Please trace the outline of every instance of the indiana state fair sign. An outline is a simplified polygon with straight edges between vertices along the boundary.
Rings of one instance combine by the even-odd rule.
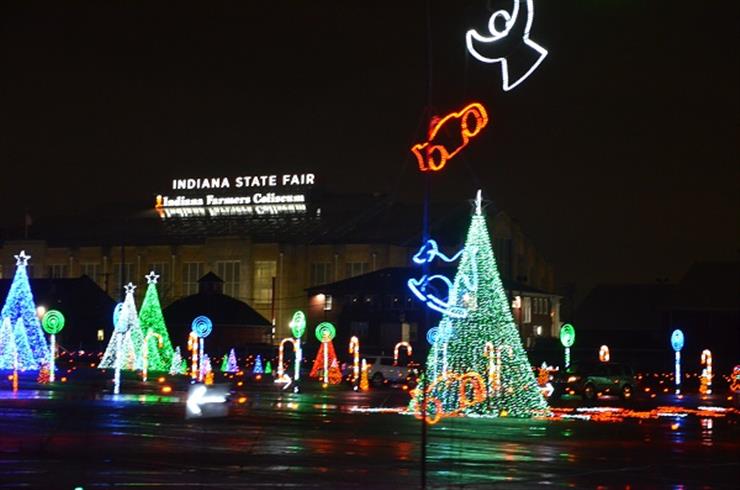
[[[221,216],[297,214],[307,212],[307,193],[315,182],[315,173],[301,173],[299,174],[277,174],[265,175],[209,177],[203,178],[178,178],[171,181],[171,194],[157,195],[155,206],[161,218],[214,217]]]

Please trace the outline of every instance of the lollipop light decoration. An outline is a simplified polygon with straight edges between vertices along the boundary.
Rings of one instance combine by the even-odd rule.
[[[675,393],[680,395],[681,387],[681,351],[684,345],[684,333],[679,329],[675,329],[671,335],[671,345],[675,353],[674,373],[675,381]]]
[[[294,314],[289,324],[292,333],[295,339],[294,347],[295,351],[294,380],[297,381],[300,379],[300,366],[302,362],[302,355],[301,340],[300,340],[304,333],[306,328],[306,316],[302,311],[298,310]]]
[[[45,332],[50,335],[50,348],[49,371],[49,381],[54,382],[55,378],[56,334],[62,330],[65,324],[65,319],[62,313],[57,310],[49,310],[44,315],[42,319],[42,326]]]
[[[199,340],[199,345],[200,357],[199,362],[202,367],[203,364],[203,357],[205,353],[204,344],[205,338],[209,336],[212,331],[213,325],[211,320],[206,316],[201,315],[194,319],[191,325],[192,330],[197,336]],[[202,368],[199,372],[199,381],[203,381],[203,371]]]
[[[316,337],[321,343],[321,345],[310,374],[311,377],[319,377],[320,372],[324,388],[329,384],[338,384],[341,380],[341,373],[337,365],[337,360],[332,341],[336,334],[336,330],[333,324],[326,322],[322,322],[316,327],[315,332]]]
[[[564,348],[564,365],[567,369],[570,365],[570,347],[574,344],[575,340],[575,328],[570,324],[566,324],[561,327],[560,332],[560,341]]]

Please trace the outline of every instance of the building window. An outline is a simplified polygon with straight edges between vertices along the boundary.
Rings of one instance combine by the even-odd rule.
[[[49,266],[49,278],[67,278],[67,264],[53,264]]]
[[[99,282],[101,279],[99,263],[80,263],[80,274],[88,276],[90,279],[99,284]]]
[[[216,262],[216,274],[224,281],[223,286],[223,293],[228,296],[237,297],[239,296],[240,277],[240,261],[222,261]]]
[[[345,265],[345,277],[349,278],[364,274],[368,272],[369,266],[368,262],[347,262]]]
[[[113,297],[120,297],[124,285],[130,282],[136,284],[137,282],[134,277],[134,263],[124,263],[122,268],[120,263],[112,265],[113,279]]]
[[[350,323],[350,327],[351,335],[357,336],[360,340],[364,340],[368,337],[369,326],[368,322],[352,321]]]
[[[331,263],[312,263],[310,271],[310,286],[319,285],[328,283],[331,279],[331,274],[330,276],[331,268]]]
[[[276,277],[276,271],[277,265],[276,261],[254,261],[254,299],[255,303],[271,303],[273,292],[273,278]]]
[[[522,323],[531,323],[532,315],[532,297],[522,297]]]
[[[537,336],[541,336],[543,332],[543,327],[539,325],[536,325],[534,329],[535,331],[535,335]]]
[[[158,282],[158,289],[162,295],[166,294],[170,290],[172,276],[171,275],[171,264],[168,262],[155,262],[149,264],[149,269],[145,272],[153,271],[159,275]]]
[[[186,296],[198,293],[198,281],[203,275],[203,262],[184,262],[183,267],[182,282],[183,288],[182,295]]]
[[[333,296],[326,293],[325,298],[324,307],[324,311],[328,311],[332,310],[333,302]]]
[[[97,340],[100,342],[104,341],[104,330],[102,329],[98,329],[97,332]]]

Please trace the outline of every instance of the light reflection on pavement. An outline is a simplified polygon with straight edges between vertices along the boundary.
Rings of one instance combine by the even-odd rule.
[[[419,480],[420,422],[412,416],[361,410],[370,407],[392,412],[403,406],[408,396],[400,392],[380,391],[365,393],[338,391],[293,394],[267,390],[246,392],[244,403],[233,403],[229,418],[185,421],[182,396],[132,395],[79,397],[45,392],[0,392],[0,488],[75,488],[99,488],[113,485],[146,487],[271,488],[279,487],[324,488],[417,488]],[[531,488],[543,485],[559,488],[699,488],[734,488],[740,465],[737,457],[740,438],[737,415],[714,416],[708,411],[665,413],[665,408],[630,409],[634,413],[657,411],[655,417],[629,416],[621,408],[580,409],[565,407],[552,419],[446,419],[428,430],[428,480],[431,488]],[[607,423],[561,417],[569,414],[606,419]]]

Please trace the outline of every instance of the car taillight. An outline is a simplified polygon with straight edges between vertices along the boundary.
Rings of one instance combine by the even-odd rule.
[[[569,383],[573,383],[576,382],[581,378],[578,376],[570,376],[567,378],[567,382]]]

